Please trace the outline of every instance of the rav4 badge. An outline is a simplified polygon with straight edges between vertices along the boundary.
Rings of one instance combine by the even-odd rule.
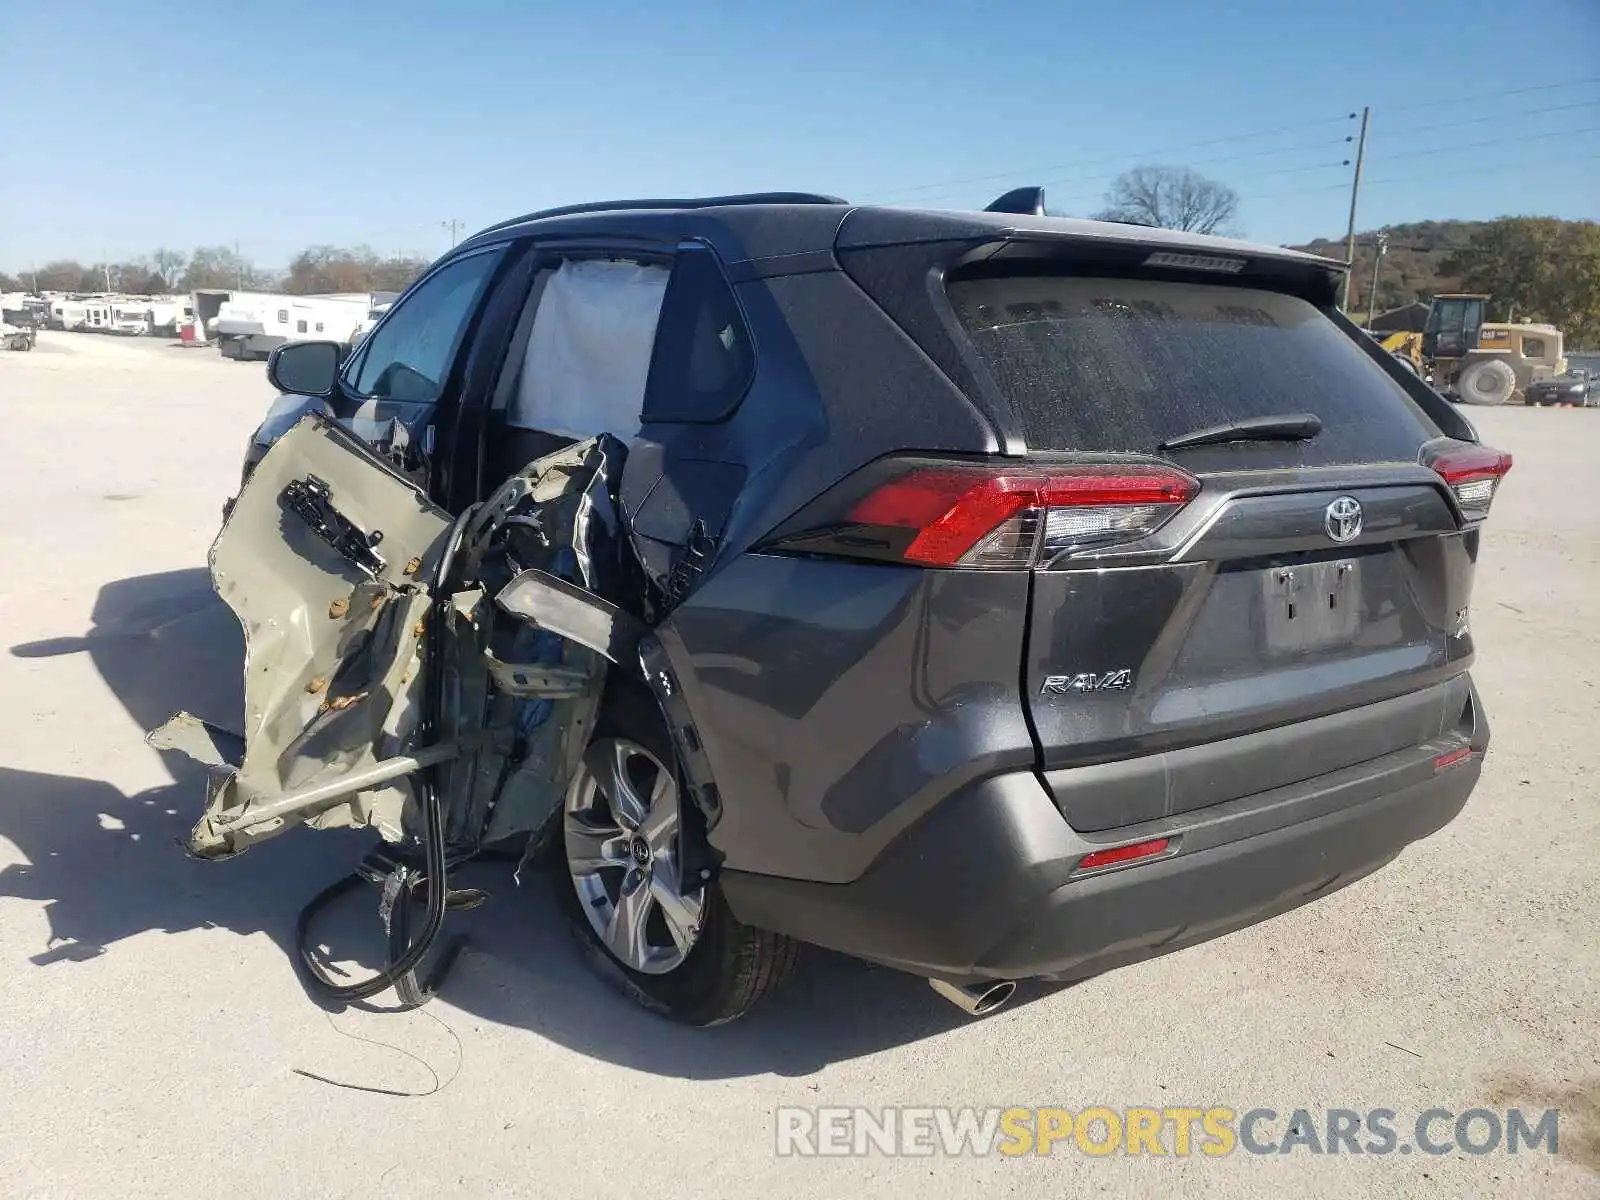
[[[1128,689],[1132,683],[1132,669],[1121,669],[1100,674],[1090,673],[1047,675],[1040,690],[1042,694],[1059,695]]]

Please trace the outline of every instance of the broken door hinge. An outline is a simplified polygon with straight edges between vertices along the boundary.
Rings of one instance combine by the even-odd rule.
[[[383,533],[377,530],[368,533],[337,510],[332,501],[329,485],[317,477],[308,475],[305,479],[290,481],[279,496],[282,506],[305,522],[314,534],[334,549],[337,553],[369,576],[376,578],[386,565],[385,560],[372,549],[382,541]]]

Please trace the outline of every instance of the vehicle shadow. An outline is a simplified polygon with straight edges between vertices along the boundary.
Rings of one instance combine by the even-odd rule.
[[[517,883],[511,863],[482,861],[462,871],[459,883],[487,888],[493,899],[481,910],[451,915],[446,932],[467,934],[471,943],[442,988],[441,999],[465,1012],[537,1034],[596,1058],[671,1077],[710,1079],[769,1073],[796,1075],[945,1032],[970,1020],[915,978],[820,951],[808,951],[794,980],[743,1021],[710,1033],[685,1029],[643,1010],[594,973],[557,909],[548,875],[530,865]],[[102,781],[0,768],[0,831],[29,862],[0,869],[0,897],[21,897],[44,905],[50,939],[30,961],[55,969],[102,954],[120,940],[144,932],[226,928],[242,935],[264,933],[284,949],[286,970],[293,970],[295,917],[305,900],[353,867],[371,837],[343,832],[294,833],[225,863],[200,863],[185,856],[179,843],[201,807],[204,773],[176,754],[164,755],[176,782],[131,796]],[[182,708],[232,729],[242,708],[242,636],[236,619],[213,594],[206,571],[197,569],[116,581],[101,589],[89,633],[14,646],[12,655],[40,659],[85,653],[141,728],[151,728]],[[377,892],[359,891],[316,935],[333,959],[378,965]],[[1013,1003],[1014,1008],[1046,993],[1037,987]]]

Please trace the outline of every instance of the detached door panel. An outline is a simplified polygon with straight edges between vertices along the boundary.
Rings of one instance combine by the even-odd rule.
[[[297,422],[266,454],[245,486],[210,553],[214,588],[242,622],[246,642],[243,760],[215,775],[205,814],[189,837],[189,850],[202,857],[224,857],[304,822],[324,826],[372,825],[397,838],[407,792],[403,781],[296,807],[297,799],[404,751],[416,728],[421,635],[433,606],[428,590],[451,525],[450,517],[413,484],[387,467],[356,437],[322,416]]]

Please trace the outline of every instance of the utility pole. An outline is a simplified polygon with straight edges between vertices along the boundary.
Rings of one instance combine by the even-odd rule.
[[[463,223],[456,219],[438,222],[441,227],[449,230],[450,234],[452,250],[456,245],[458,238],[458,233]]]
[[[240,243],[236,240],[233,246],[235,257],[236,290],[243,290],[244,285],[243,276],[243,263],[242,256],[240,252]]]
[[[1389,237],[1386,232],[1380,232],[1377,236],[1376,250],[1368,308],[1367,325],[1369,332],[1374,318],[1378,284],[1382,261],[1386,255]]]
[[[1361,122],[1352,188],[1347,235],[1347,258],[1352,264],[1354,259],[1356,214],[1359,189],[1364,159],[1364,150],[1368,129],[1370,114],[1370,107],[1364,107],[1361,116]],[[1348,312],[1350,301],[1350,289],[1351,283],[1350,272],[1346,271],[1342,307]]]
[[[103,251],[103,269],[107,294],[113,291],[111,272],[108,251]]]

